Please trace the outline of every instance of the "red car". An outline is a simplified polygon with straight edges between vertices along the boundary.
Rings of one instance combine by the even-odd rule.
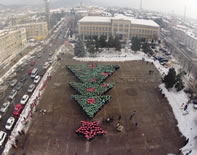
[[[18,118],[20,116],[20,112],[21,113],[23,108],[21,104],[17,104],[14,109],[13,114],[15,118]]]
[[[31,62],[31,66],[34,66],[36,62],[34,61],[36,60],[32,60]]]
[[[31,75],[33,68],[32,66],[30,69],[29,67],[28,74]]]

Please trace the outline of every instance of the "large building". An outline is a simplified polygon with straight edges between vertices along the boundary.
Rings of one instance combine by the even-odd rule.
[[[89,16],[87,16],[78,21],[78,29],[79,35],[83,37],[84,38],[87,36],[99,36],[104,35],[108,37],[111,35],[114,37],[117,35],[123,40],[128,40],[134,37],[150,39],[154,39],[155,40],[159,39],[160,33],[160,26],[152,20],[148,20],[136,19],[122,15],[118,15],[114,17]]]
[[[27,42],[26,34],[26,30],[23,28],[19,28],[21,29],[13,30],[0,30],[0,48],[1,46],[0,51],[0,62],[2,62],[7,58],[13,54],[18,52],[18,50],[20,50]]]
[[[40,22],[36,23],[32,23],[17,25],[14,27],[21,28],[25,28],[27,33],[27,39],[33,39],[37,40],[44,39],[48,36],[48,31],[47,22]]]
[[[188,52],[189,52],[190,55],[195,56],[197,55],[197,33],[196,35],[194,30],[194,32],[188,29],[189,28],[182,25],[177,25],[173,27],[172,28],[172,33],[177,40],[178,38],[179,43],[186,47]]]

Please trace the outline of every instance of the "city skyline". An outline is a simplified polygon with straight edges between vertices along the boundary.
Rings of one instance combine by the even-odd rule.
[[[184,16],[184,10],[186,7],[186,17],[189,17],[197,19],[197,11],[196,7],[197,5],[197,1],[193,0],[172,0],[174,1],[168,0],[163,1],[161,0],[150,0],[148,1],[142,0],[142,8],[146,10],[158,11],[167,13],[176,14],[183,16]],[[65,5],[67,2],[71,2],[76,4],[82,2],[86,3],[88,2],[96,4],[98,3],[99,4],[107,7],[108,6],[113,6],[128,7],[138,9],[140,8],[140,0],[122,0],[121,2],[118,0],[75,0],[71,1],[69,0],[65,0]],[[36,0],[32,1],[30,0],[26,0],[24,3],[24,0],[15,0],[14,2],[11,0],[0,0],[0,4],[10,5],[13,4],[22,4],[27,5],[25,4],[38,5],[43,5],[43,1],[41,0]],[[50,0],[51,3],[60,1],[62,0]]]

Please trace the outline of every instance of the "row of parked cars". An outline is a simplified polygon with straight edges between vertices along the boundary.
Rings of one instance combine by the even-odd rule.
[[[5,129],[9,131],[12,130],[13,127],[20,115],[23,109],[23,107],[28,101],[32,92],[33,93],[36,87],[36,83],[37,85],[41,79],[41,75],[42,76],[45,74],[46,70],[52,62],[51,60],[49,61],[44,63],[43,68],[40,72],[38,72],[38,68],[32,68],[31,71],[29,69],[28,73],[33,80],[33,83],[29,85],[28,90],[27,88],[27,93],[23,95],[21,99],[20,98],[20,103],[16,104],[12,113],[12,116],[8,118],[8,119],[5,125]],[[0,112],[2,115],[0,115],[0,119],[1,119],[3,114],[5,114],[11,104],[11,102],[16,96],[19,90],[23,87],[24,83],[27,79],[27,76],[23,76],[20,80],[15,79],[10,82],[10,87],[12,87],[13,88],[10,93],[8,97],[9,100],[5,101],[1,107],[0,108]],[[0,131],[0,146],[2,146],[7,136],[7,133],[4,131]],[[31,62],[31,66],[32,66],[36,63],[34,62],[35,61]]]

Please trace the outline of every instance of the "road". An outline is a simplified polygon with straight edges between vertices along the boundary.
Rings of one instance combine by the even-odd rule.
[[[32,55],[34,57],[32,60],[35,60],[35,64],[36,65],[32,66],[38,68],[38,72],[43,69],[42,68],[43,64],[51,57],[49,54],[49,52],[53,52],[53,55],[57,49],[64,43],[64,36],[66,32],[67,28],[68,30],[66,21],[65,19],[64,23],[60,29],[55,33],[53,38],[51,42],[45,46],[42,50]],[[29,86],[29,85],[33,83],[33,78],[32,80],[28,74],[28,71],[31,66],[31,61],[26,65],[23,68],[23,70],[18,71],[15,80],[16,78],[19,82],[21,78],[25,76],[27,77],[27,80],[23,83],[23,87],[19,90],[16,97],[11,101],[11,105],[9,106],[8,111],[4,114],[1,115],[3,116],[0,122],[0,131],[4,131],[8,133],[8,134],[7,138],[10,135],[11,131],[7,131],[5,128],[5,126],[7,119],[11,116],[12,116],[13,111],[16,104],[20,103],[21,97],[25,94],[27,94],[27,90]],[[6,81],[5,83],[5,87],[7,87],[4,92],[4,94],[0,99],[1,106],[4,102],[8,100],[8,97],[12,89],[9,85],[9,81]],[[1,154],[4,148],[4,146],[6,142],[4,142],[4,144],[0,149],[0,154]],[[41,56],[39,59],[38,55],[42,55]],[[52,44],[52,46],[51,47],[48,45]]]

